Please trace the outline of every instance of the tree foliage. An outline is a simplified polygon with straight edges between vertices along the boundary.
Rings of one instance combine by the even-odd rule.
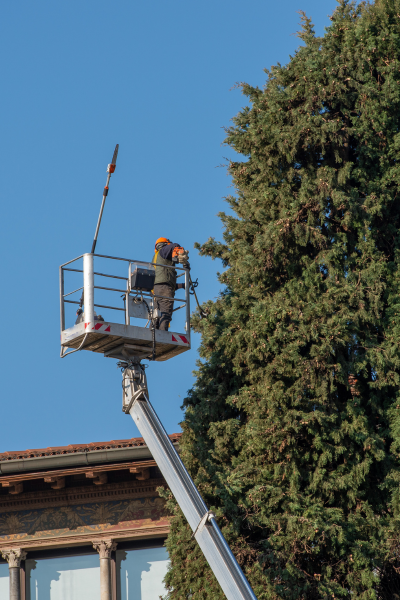
[[[242,158],[228,165],[237,193],[227,199],[231,212],[220,215],[225,229],[223,243],[211,239],[199,248],[202,255],[222,259],[225,270],[219,277],[225,289],[218,299],[205,305],[209,313],[207,320],[194,319],[194,327],[202,336],[196,383],[185,400],[181,454],[207,504],[217,513],[219,524],[260,600],[347,598],[353,599],[398,598],[400,587],[399,465],[400,449],[400,266],[400,0],[386,0],[357,4],[341,0],[323,37],[316,37],[310,18],[302,14],[301,46],[286,66],[272,66],[263,89],[242,84],[250,104],[235,117],[225,140]],[[168,545],[172,563],[167,578],[171,599],[219,599],[224,597],[178,507],[169,499],[174,514]]]

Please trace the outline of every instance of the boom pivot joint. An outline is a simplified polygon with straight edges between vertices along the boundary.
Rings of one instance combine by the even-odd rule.
[[[122,369],[122,387],[123,391],[122,406],[122,410],[128,415],[135,401],[138,400],[147,401],[149,396],[147,384],[147,379],[144,366],[139,360],[132,359],[128,362],[120,362],[116,365]]]

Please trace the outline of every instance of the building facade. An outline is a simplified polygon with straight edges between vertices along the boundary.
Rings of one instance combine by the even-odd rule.
[[[169,520],[164,503],[156,489],[166,483],[142,438],[103,443],[0,453],[0,600],[147,600],[155,600],[165,593],[163,579],[167,569],[168,557],[164,544],[169,528]],[[176,447],[179,441],[179,434],[169,436]]]

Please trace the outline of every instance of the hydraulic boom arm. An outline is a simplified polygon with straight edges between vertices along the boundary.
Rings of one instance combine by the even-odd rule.
[[[216,522],[215,515],[209,511],[153,408],[149,400],[145,373],[141,363],[134,361],[130,363],[119,363],[123,370],[123,410],[132,417],[152,455],[193,531],[194,536],[228,600],[257,600],[255,595],[229,547]]]

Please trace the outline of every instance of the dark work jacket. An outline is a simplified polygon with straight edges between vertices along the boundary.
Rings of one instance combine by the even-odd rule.
[[[174,248],[181,246],[176,243],[169,243],[171,244],[166,244],[158,251],[155,254],[152,262],[156,264],[154,285],[161,284],[169,284],[175,292],[176,288],[176,283],[177,273],[175,269],[163,268],[163,265],[174,266],[175,264],[172,260],[172,253]]]

